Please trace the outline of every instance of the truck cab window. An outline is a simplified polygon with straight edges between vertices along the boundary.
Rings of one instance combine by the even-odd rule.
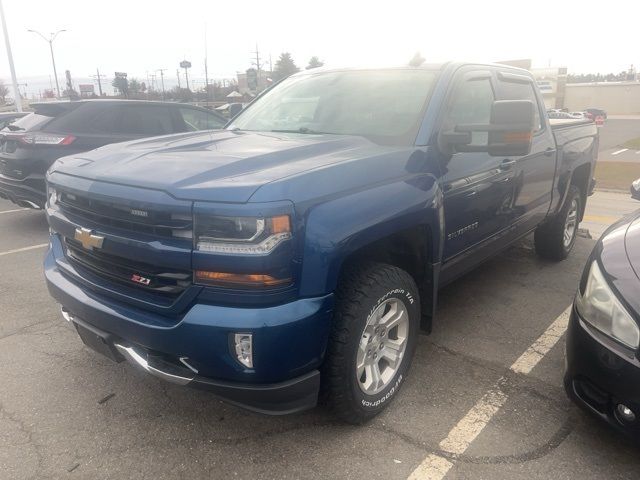
[[[456,86],[454,90],[448,112],[445,119],[444,125],[446,129],[451,129],[460,124],[471,124],[475,123],[488,124],[490,120],[492,104],[495,98],[490,78],[482,78],[463,81]],[[486,145],[488,142],[488,132],[473,132],[471,145]]]
[[[173,129],[171,113],[168,107],[163,106],[131,105],[119,106],[120,112],[120,116],[118,124],[116,128],[116,133],[131,135],[144,135],[148,136],[163,135],[173,133]]]

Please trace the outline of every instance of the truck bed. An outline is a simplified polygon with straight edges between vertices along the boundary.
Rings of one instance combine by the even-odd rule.
[[[597,142],[598,133],[598,129],[593,121],[586,119],[550,119],[550,123],[556,142],[559,152],[568,144],[575,141],[589,137],[594,138]]]
[[[553,130],[558,130],[558,129],[580,125],[594,124],[595,125],[593,121],[589,119],[549,119],[550,125]]]

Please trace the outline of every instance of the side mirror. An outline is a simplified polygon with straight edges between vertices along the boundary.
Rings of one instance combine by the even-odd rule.
[[[229,113],[230,119],[234,117],[243,110],[243,104],[241,103],[233,103],[229,105]]]
[[[631,195],[633,199],[640,200],[640,178],[632,182],[630,189]]]
[[[451,131],[441,133],[439,143],[442,149],[451,153],[458,152],[487,152],[492,156],[523,156],[530,153],[534,126],[534,103],[529,100],[501,100],[493,102],[489,124],[459,124]],[[484,145],[471,145],[473,132],[488,132],[488,142]]]

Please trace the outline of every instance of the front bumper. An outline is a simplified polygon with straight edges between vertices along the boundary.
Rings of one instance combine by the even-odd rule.
[[[619,430],[635,436],[640,436],[640,362],[636,354],[618,344],[590,326],[581,319],[574,306],[566,335],[566,368],[564,382],[568,396],[579,405]],[[635,413],[637,419],[633,422],[625,421],[617,412],[616,408],[620,403],[628,407]]]
[[[54,249],[50,249],[45,260],[45,275],[49,292],[62,306],[68,318],[84,329],[81,334],[87,335],[86,330],[104,339],[111,357],[117,361],[126,359],[150,373],[170,381],[173,374],[175,382],[212,391],[231,403],[264,413],[279,414],[291,413],[315,406],[319,389],[319,369],[326,351],[333,305],[333,296],[304,299],[273,307],[247,308],[210,305],[196,302],[178,317],[169,317],[116,301],[72,277],[57,266]],[[235,333],[251,333],[253,337],[253,369],[248,369],[236,360],[231,339]],[[191,370],[180,362],[184,358]]]
[[[23,179],[17,179],[0,174],[0,198],[5,198],[23,207],[43,209],[46,202],[46,189],[43,175],[31,175]]]

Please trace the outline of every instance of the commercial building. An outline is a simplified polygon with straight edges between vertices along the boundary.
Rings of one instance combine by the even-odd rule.
[[[629,115],[640,115],[640,84],[638,80],[633,81],[578,83],[567,83],[567,67],[532,68],[530,59],[503,61],[502,63],[529,70],[534,76],[542,94],[547,108],[566,109],[570,111],[582,111],[587,108],[593,107],[605,110],[608,114]]]
[[[594,107],[604,109],[608,114],[629,115],[636,115],[640,114],[640,82],[634,81],[627,81],[625,82],[604,82],[590,83],[568,84],[564,101],[564,106],[571,111],[579,111],[589,107]]]

